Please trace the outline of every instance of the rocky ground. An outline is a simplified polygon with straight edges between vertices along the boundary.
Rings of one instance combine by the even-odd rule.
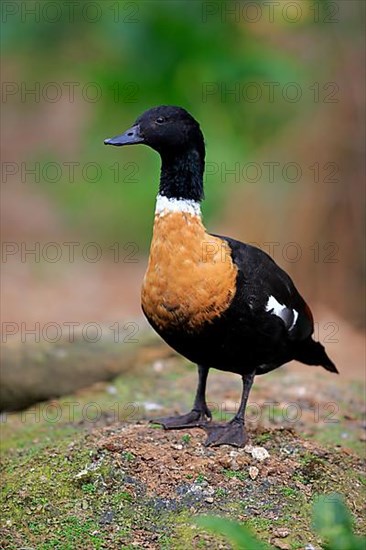
[[[2,431],[2,524],[0,540],[5,549],[33,548],[39,550],[149,548],[153,549],[230,548],[225,540],[206,532],[195,524],[196,517],[202,514],[222,515],[245,522],[264,542],[281,549],[320,548],[321,542],[311,527],[311,506],[320,494],[343,493],[353,515],[357,532],[365,534],[366,528],[362,509],[365,493],[364,461],[365,427],[363,389],[360,381],[350,382],[317,369],[304,370],[295,364],[258,378],[252,392],[248,409],[249,446],[241,450],[232,447],[208,448],[204,446],[205,432],[199,429],[167,431],[147,422],[148,418],[175,411],[184,412],[190,408],[196,381],[195,368],[157,344],[141,351],[135,370],[128,370],[112,381],[100,382],[71,394],[33,406],[23,412],[3,414]],[[237,376],[213,371],[209,378],[208,397],[216,420],[228,420],[239,401],[240,381]]]

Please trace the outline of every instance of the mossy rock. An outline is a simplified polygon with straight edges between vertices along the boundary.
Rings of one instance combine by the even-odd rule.
[[[108,338],[92,342],[77,336],[73,341],[63,340],[54,344],[45,342],[29,344],[4,344],[2,352],[0,387],[0,411],[11,411],[24,409],[35,403],[62,396],[91,385],[99,381],[111,380],[122,373],[126,372],[139,365],[147,349],[155,347],[160,355],[170,353],[162,341],[148,328],[144,328],[138,331],[138,338],[116,341],[110,330]]]
[[[144,423],[120,423],[78,434],[77,423],[58,432],[59,442],[51,436],[35,439],[30,444],[8,450],[3,458],[2,545],[8,549],[28,548],[65,550],[75,548],[85,549],[158,548],[228,548],[223,541],[198,529],[191,521],[195,516],[204,513],[217,514],[241,520],[267,544],[277,539],[275,534],[286,533],[282,543],[289,548],[304,548],[308,543],[319,549],[320,542],[311,527],[311,508],[318,495],[337,492],[344,494],[354,517],[357,532],[365,532],[366,528],[362,510],[364,495],[362,460],[349,452],[324,448],[315,443],[303,440],[290,430],[278,429],[251,434],[251,443],[262,445],[263,435],[269,436],[264,444],[270,456],[261,462],[252,457],[248,448],[237,449],[227,446],[212,449],[203,446],[205,435],[201,429],[167,432]]]
[[[311,512],[313,502],[322,494],[343,493],[353,515],[356,533],[366,532],[362,509],[365,492],[364,460],[353,451],[341,447],[342,440],[331,431],[326,443],[313,441],[304,433],[325,432],[328,423],[315,423],[311,411],[312,403],[304,402],[302,415],[297,424],[284,422],[277,414],[253,422],[249,411],[248,420],[250,444],[267,449],[269,457],[262,461],[255,459],[248,449],[236,449],[232,447],[208,448],[204,446],[206,433],[201,429],[166,431],[147,424],[148,417],[168,412],[189,410],[196,385],[195,367],[152,341],[133,357],[130,368],[111,382],[102,382],[54,400],[36,404],[24,411],[4,414],[2,425],[2,521],[0,545],[6,549],[69,550],[154,548],[158,549],[229,548],[225,540],[199,529],[192,520],[199,514],[217,514],[244,522],[264,543],[291,549],[304,548],[308,544],[319,550],[321,542],[312,529]],[[337,434],[346,431],[350,434],[347,444],[354,440],[356,450],[360,449],[361,401],[352,384],[348,386],[338,379],[331,384],[316,374],[316,398],[322,411],[324,404],[335,401],[339,391],[346,402],[338,401]],[[285,368],[264,378],[255,385],[251,398],[256,404],[266,403],[269,395],[290,402],[304,376]],[[221,404],[240,393],[240,380],[224,373],[211,372],[208,392]],[[216,420],[227,420],[226,407],[214,415]],[[312,388],[310,378],[305,383]]]

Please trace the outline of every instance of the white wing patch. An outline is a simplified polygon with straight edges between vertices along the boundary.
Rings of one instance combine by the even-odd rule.
[[[294,314],[294,319],[292,324],[290,328],[290,330],[295,327],[298,317],[298,312],[294,309],[292,310]]]
[[[266,311],[271,311],[272,309],[272,313],[282,318],[281,316],[281,312],[286,309],[286,306],[285,306],[281,304],[272,296],[270,296],[266,305]]]
[[[292,323],[288,330],[292,330],[294,327],[298,318],[298,313],[295,309],[291,309],[284,305],[278,302],[278,301],[274,296],[270,296],[266,305],[266,311],[271,313],[277,316],[283,320],[286,325],[288,325],[289,319],[289,312],[292,312],[293,320],[292,318]]]

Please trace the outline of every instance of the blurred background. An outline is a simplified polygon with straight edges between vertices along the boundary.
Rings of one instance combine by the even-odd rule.
[[[176,104],[187,108],[201,124],[207,144],[204,215],[208,229],[263,247],[294,279],[298,288],[320,317],[319,338],[332,342],[362,328],[364,288],[363,236],[364,214],[364,96],[364,3],[357,0],[338,1],[260,2],[109,1],[41,2],[3,2],[2,59],[2,214],[3,320],[31,327],[36,323],[109,323],[141,317],[139,292],[149,250],[160,165],[158,155],[146,147],[119,149],[103,146],[103,140],[124,131],[145,109],[161,104]]]

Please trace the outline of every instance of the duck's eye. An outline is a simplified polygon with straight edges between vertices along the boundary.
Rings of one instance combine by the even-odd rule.
[[[161,116],[160,116],[156,119],[156,123],[161,124],[165,122],[165,118]]]

